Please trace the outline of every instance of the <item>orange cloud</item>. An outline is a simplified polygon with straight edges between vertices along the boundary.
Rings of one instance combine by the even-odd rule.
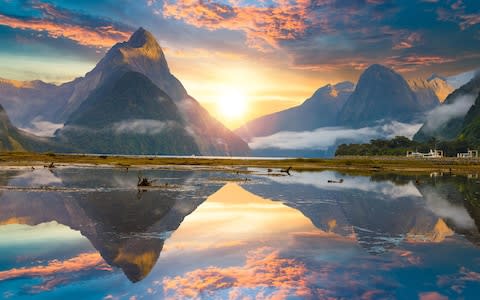
[[[304,35],[307,28],[314,23],[319,24],[327,20],[317,19],[310,15],[308,9],[312,2],[308,0],[287,1],[285,0],[275,0],[276,5],[267,7],[247,6],[232,6],[209,1],[181,0],[179,1],[164,1],[163,12],[164,17],[169,17],[185,21],[187,24],[212,30],[225,29],[242,31],[246,33],[247,41],[248,46],[262,51],[266,51],[270,48],[278,48],[278,41],[295,39]]]
[[[415,44],[421,40],[421,35],[418,33],[411,33],[406,39],[395,45],[394,46],[393,48],[394,50],[405,49],[413,48]]]
[[[93,253],[82,253],[77,256],[64,261],[54,260],[50,261],[46,266],[39,266],[16,268],[0,272],[0,281],[15,278],[28,276],[29,277],[50,276],[59,273],[63,273],[76,272],[89,269],[93,269],[110,270],[110,267],[103,259],[98,252]]]
[[[215,267],[209,267],[204,269],[200,269],[187,273],[184,277],[179,276],[172,278],[167,277],[163,281],[163,286],[165,295],[177,298],[193,298],[198,297],[203,294],[207,294],[224,289],[231,289],[230,296],[231,300],[240,298],[240,288],[275,288],[276,292],[270,298],[283,299],[288,295],[295,295],[299,297],[307,297],[312,295],[308,286],[309,279],[308,271],[305,265],[293,259],[281,258],[278,251],[267,248],[260,248],[248,253],[245,265],[243,266],[223,268]]]
[[[13,28],[24,30],[30,30],[42,32],[46,32],[50,37],[57,38],[63,37],[74,41],[81,45],[103,48],[104,47],[110,47],[117,42],[127,40],[132,32],[125,32],[117,29],[112,26],[105,26],[93,28],[88,28],[78,25],[57,23],[53,20],[37,19],[26,20],[7,16],[0,14],[0,25],[4,25]]]
[[[448,300],[448,297],[442,295],[436,292],[423,292],[425,293],[420,293],[419,298],[421,300]]]

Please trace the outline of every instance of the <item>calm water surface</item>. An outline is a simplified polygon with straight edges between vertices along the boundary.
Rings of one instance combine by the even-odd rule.
[[[99,169],[77,168],[58,168],[51,171],[46,169],[0,171],[0,297],[9,299],[331,299],[480,299],[480,179],[475,176],[464,177],[435,174],[431,176],[408,177],[396,175],[352,176],[333,172],[299,173],[293,172],[291,176],[267,176],[266,170],[252,168],[253,174],[192,171]],[[140,172],[147,177],[156,179],[157,188],[140,191],[136,188],[137,176]],[[327,182],[342,179],[343,183]]]

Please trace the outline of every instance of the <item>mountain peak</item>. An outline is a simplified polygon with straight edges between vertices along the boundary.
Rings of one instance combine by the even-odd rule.
[[[146,30],[142,27],[141,27],[135,31],[127,42],[130,47],[135,48],[140,48],[149,45],[155,45],[159,46],[154,36],[150,32]]]
[[[438,75],[439,74],[434,73],[426,80],[429,82],[434,80],[439,79],[443,81],[446,81],[446,78]]]
[[[394,71],[390,68],[386,66],[379,64],[372,64],[363,72],[366,73],[371,73],[369,72],[378,73],[382,73],[387,72],[394,73]]]

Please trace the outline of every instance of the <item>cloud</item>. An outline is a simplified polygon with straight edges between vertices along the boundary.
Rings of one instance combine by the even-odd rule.
[[[266,50],[269,48],[278,48],[278,41],[283,40],[291,40],[299,38],[304,35],[307,29],[315,23],[317,24],[323,21],[314,18],[310,13],[309,8],[312,4],[309,0],[293,1],[285,1],[275,0],[273,5],[264,7],[251,5],[242,6],[225,4],[213,1],[203,1],[181,0],[179,1],[165,1],[163,8],[163,16],[181,20],[193,26],[205,28],[211,30],[225,29],[234,30],[239,30],[245,32],[247,39],[247,44],[251,47],[261,50]],[[332,1],[319,1],[322,3],[327,3]]]
[[[426,203],[426,208],[432,212],[439,217],[446,219],[453,222],[457,226],[464,229],[472,229],[476,228],[475,223],[466,209],[463,205],[456,205],[450,202],[441,194],[431,187],[427,187],[422,190]]]
[[[404,49],[408,49],[414,47],[414,44],[419,43],[417,42],[421,41],[422,37],[419,33],[411,33],[406,39],[395,45],[394,45],[393,49],[395,50]]]
[[[92,269],[110,269],[98,252],[94,253],[82,253],[75,257],[63,261],[55,260],[49,261],[47,265],[33,266],[29,267],[15,268],[3,271],[0,272],[0,281],[14,278],[25,277],[40,277],[51,276],[58,273],[69,273]]]
[[[131,31],[119,29],[118,26],[104,20],[97,20],[94,22],[88,17],[72,13],[66,10],[61,10],[50,4],[33,1],[32,8],[37,9],[42,14],[42,18],[30,18],[10,16],[4,14],[0,14],[0,25],[2,25],[17,29],[44,32],[50,37],[55,38],[63,37],[74,41],[81,45],[102,48],[109,47],[118,42],[127,40],[131,34]]]
[[[460,294],[465,288],[467,284],[472,282],[477,284],[480,283],[480,273],[470,270],[463,266],[459,268],[459,272],[454,274],[448,275],[444,275],[438,276],[437,283],[438,287],[448,287],[452,290]]]
[[[270,180],[284,184],[294,184],[309,185],[324,190],[358,190],[366,192],[379,193],[394,199],[405,197],[422,197],[422,195],[411,181],[404,185],[399,185],[389,181],[372,181],[370,177],[360,176],[356,176],[356,177],[341,175],[335,172],[326,171],[324,172],[303,172],[295,173],[295,176],[270,177]],[[344,179],[343,183],[339,185],[328,183],[328,180],[337,180]]]
[[[264,295],[269,294],[272,300],[276,297],[282,299],[289,295],[300,297],[307,297],[311,295],[308,285],[308,270],[304,264],[293,259],[280,257],[279,251],[264,247],[248,252],[245,265],[225,268],[215,267],[210,267],[203,269],[198,269],[188,273],[183,276],[178,276],[173,278],[167,277],[163,281],[165,295],[179,299],[185,299],[196,298],[202,295],[208,295],[212,296],[215,292],[226,289],[232,289],[230,295],[232,299],[239,299],[235,295],[239,296],[237,288],[246,289],[256,289],[260,287]]]
[[[144,119],[135,119],[133,120],[123,121],[112,124],[114,130],[116,134],[132,133],[148,135],[155,135],[160,133],[165,130],[167,130],[175,126],[177,123],[173,121],[164,121],[166,122],[156,120]]]
[[[54,123],[47,121],[37,120],[35,120],[31,122],[31,127],[24,128],[20,128],[23,130],[38,136],[47,137],[53,137],[55,132],[59,129],[63,127],[64,123]]]
[[[470,108],[471,108],[475,101],[475,97],[472,95],[465,95],[463,96],[459,96],[453,100],[451,104],[443,104],[435,108],[431,111],[427,113],[427,120],[425,124],[425,130],[428,132],[433,132],[441,126],[445,124],[452,119],[461,117],[465,116]]]
[[[249,142],[249,146],[253,149],[267,149],[271,148],[287,150],[306,149],[320,149],[325,150],[341,142],[365,142],[375,138],[392,138],[399,135],[406,136],[410,138],[418,131],[422,124],[409,124],[393,121],[382,125],[357,129],[341,127],[325,127],[319,128],[313,131],[293,132],[288,131],[276,133],[272,135],[264,137],[255,137]]]
[[[443,295],[436,292],[424,292],[419,294],[419,299],[422,300],[448,300],[448,297]]]

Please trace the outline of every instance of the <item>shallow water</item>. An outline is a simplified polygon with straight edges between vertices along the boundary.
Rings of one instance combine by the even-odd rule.
[[[188,171],[58,168],[51,171],[47,169],[0,171],[0,297],[15,299],[31,298],[42,299],[245,299],[325,299],[329,298],[360,299],[458,299],[476,299],[480,291],[480,180],[475,176],[463,177],[434,174],[430,176],[410,177],[397,175],[351,176],[334,172],[294,173],[290,176],[267,176],[266,170],[252,168],[253,174]],[[157,187],[139,191],[136,186],[138,173],[156,180]],[[343,183],[327,182],[342,179]]]

